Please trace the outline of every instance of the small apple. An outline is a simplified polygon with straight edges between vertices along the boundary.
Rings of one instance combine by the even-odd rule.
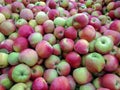
[[[35,26],[35,32],[37,32],[43,35],[44,35],[44,30],[42,25],[39,25]]]
[[[81,85],[79,88],[79,90],[96,90],[92,83],[86,83],[88,84]]]
[[[53,47],[53,54],[56,55],[61,55],[61,51],[60,44],[54,44]]]
[[[4,15],[4,14],[0,13],[0,24],[7,19],[6,18]]]
[[[0,43],[5,40],[5,35],[0,32]]]
[[[56,26],[63,26],[64,28],[66,21],[64,18],[60,17],[56,17],[54,20],[55,27]]]
[[[0,90],[6,90],[6,88],[2,85],[0,83]]]
[[[25,19],[22,18],[18,19],[15,23],[16,27],[19,28],[23,25],[28,24],[28,23]]]
[[[119,24],[120,22],[120,20],[114,20],[110,25],[109,29],[114,30],[120,32],[119,26],[120,26]]]
[[[0,53],[0,60],[1,64],[0,62],[0,68],[4,68],[8,66],[8,54],[1,52]]]
[[[12,90],[16,90],[17,87],[18,89],[19,90],[24,90],[28,88],[26,84],[24,83],[18,83],[14,85],[9,89]]]

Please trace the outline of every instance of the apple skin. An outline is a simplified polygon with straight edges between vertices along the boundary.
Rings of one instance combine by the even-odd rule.
[[[38,61],[38,55],[36,51],[32,49],[24,49],[21,53],[20,51],[19,58],[19,62],[24,63],[29,66],[30,66],[30,67],[35,65]]]
[[[59,3],[60,6],[64,8],[67,8],[69,4],[69,0],[60,0]]]
[[[48,57],[45,61],[45,67],[51,69],[55,69],[56,68],[58,63],[60,62],[60,58],[59,57],[55,55],[52,55]]]
[[[53,54],[56,55],[61,55],[61,51],[60,44],[54,44],[53,47]]]
[[[99,90],[109,90],[111,89],[105,88],[99,87],[101,88],[96,89]]]
[[[0,90],[6,90],[6,88],[2,85],[0,83]]]
[[[45,12],[41,11],[37,13],[35,17],[35,19],[37,23],[38,25],[39,23],[39,25],[44,23],[44,22],[50,18],[48,16]]]
[[[57,26],[54,30],[54,35],[55,35],[57,39],[62,39],[64,36],[65,28],[61,26]]]
[[[106,54],[105,56],[104,54],[104,58],[106,62],[105,67],[104,66],[105,71],[109,72],[113,72],[114,71],[118,68],[119,64],[118,60],[115,56],[110,54]]]
[[[69,90],[75,90],[76,84],[75,80],[74,80],[72,75],[68,75],[67,78],[69,82],[70,86],[71,89]]]
[[[36,20],[35,19],[31,19],[28,23],[30,26],[34,28],[37,24]]]
[[[43,40],[37,44],[35,49],[39,56],[39,57],[44,58],[48,58],[51,54],[52,56],[53,51],[53,48],[50,43],[44,40]]]
[[[116,56],[120,62],[120,48],[118,48],[116,55]]]
[[[96,90],[92,83],[86,83],[88,84],[81,85],[79,88],[79,90],[87,90],[85,89],[90,90]]]
[[[0,76],[0,84],[4,86],[5,88],[5,89],[9,90],[10,88],[11,86],[12,88],[13,82],[9,79],[8,74],[3,74],[1,75]]]
[[[59,43],[61,48],[63,52],[71,52],[73,50],[74,46],[74,41],[71,39],[67,38],[63,38],[60,42],[61,43]]]
[[[110,52],[112,49],[114,44],[112,40],[110,40],[112,39],[107,36],[102,36],[98,38],[97,38],[95,43],[95,47],[96,51],[102,54],[106,54]]]
[[[48,90],[48,86],[46,81],[43,79],[45,78],[39,77],[37,78],[33,81],[32,88],[32,90]]]
[[[56,38],[53,34],[49,33],[47,35],[46,33],[43,37],[43,40],[47,41],[52,45],[54,45],[56,42]]]
[[[13,47],[14,51],[19,52],[20,52],[25,49],[28,48],[28,42],[26,38],[22,37],[17,37],[19,38],[16,38],[13,44]],[[24,42],[24,46],[23,44]]]
[[[56,17],[54,20],[55,27],[56,26],[63,26],[64,28],[66,21],[63,17],[58,16],[60,17]]]
[[[64,35],[67,39],[68,38],[75,40],[77,37],[77,30],[72,26],[68,27],[67,29],[65,29]]]
[[[34,30],[35,28],[35,32],[37,32],[43,35],[45,34],[43,33],[45,33],[42,25],[39,25],[35,26]]]
[[[74,50],[80,54],[87,54],[89,50],[89,42],[87,40],[83,39],[79,39],[75,44],[74,46]]]
[[[39,65],[36,65],[32,67],[31,70],[31,79],[34,80],[39,77],[42,77],[44,72],[44,68],[43,67]]]
[[[1,52],[0,53],[0,59],[1,57],[0,61],[1,63],[0,64],[0,68],[4,68],[8,66],[8,54]]]
[[[15,25],[18,29],[19,28],[23,25],[28,24],[27,20],[26,20],[22,18],[18,19],[15,23]]]
[[[14,21],[13,21],[10,19],[3,21],[0,25],[0,32],[4,34],[5,35],[9,35],[15,31],[16,30],[16,26],[14,25]],[[6,27],[7,27],[7,28],[6,29]]]
[[[101,86],[102,88],[101,79],[102,81],[102,77],[98,77],[94,79],[93,82],[92,82],[96,89],[100,88]]]
[[[64,76],[60,76],[56,78],[55,78],[51,84],[50,86],[50,90],[70,90],[70,85],[68,79]],[[62,87],[61,88],[61,86],[62,86]]]
[[[10,39],[6,39],[0,43],[0,49],[6,49],[9,53],[13,51],[13,45],[14,41]]]
[[[94,52],[92,53],[90,53],[86,55],[85,60],[85,65],[90,72],[95,73],[100,72],[104,69],[105,65],[105,61],[102,55],[98,53]]]
[[[47,7],[48,5],[51,9],[55,9],[57,5],[58,4],[54,1],[56,0],[47,0],[46,4],[47,2]]]
[[[43,24],[43,28],[46,34],[47,33],[52,33],[54,31],[55,25],[54,27],[54,22],[51,20],[46,20]]]
[[[32,11],[32,10],[25,8],[21,10],[20,13],[20,17],[26,20],[29,20],[33,19],[34,15]]]
[[[115,17],[119,19],[120,18],[119,13],[120,15],[120,8],[119,7],[114,10]]]
[[[83,30],[79,32],[79,36],[81,39],[85,39],[90,42],[91,41],[94,39],[95,39],[96,33],[95,28],[91,25],[87,25],[86,27],[82,29]]]
[[[0,13],[0,24],[7,19],[6,18],[4,15],[4,14]]]
[[[73,70],[73,77],[76,82],[81,85],[81,84],[85,84],[90,82],[93,78],[91,73],[86,69],[88,68],[82,67],[78,68],[77,68]],[[81,77],[78,76],[81,75]]]
[[[51,84],[54,79],[58,77],[58,74],[56,70],[54,69],[46,69],[43,76],[47,83],[50,84]]]
[[[37,44],[41,41],[42,41],[43,37],[41,33],[37,32],[33,32],[35,33],[30,34],[28,38],[28,40],[30,44],[32,47],[36,47]]]
[[[103,33],[105,36],[109,36],[111,38],[115,45],[118,45],[120,41],[120,33],[116,31],[112,30],[107,30]]]
[[[51,9],[48,11],[48,15],[49,19],[54,20],[55,18],[55,17],[59,16],[59,11],[55,9]]]
[[[70,64],[72,68],[78,68],[80,66],[81,62],[81,56],[77,53],[73,51],[73,52],[68,53],[66,56],[65,60]]]
[[[105,74],[102,78],[102,86],[111,90],[119,90],[120,88],[120,79],[117,75],[110,73],[112,74]]]
[[[19,53],[17,52],[11,52],[8,56],[8,63],[11,65],[16,65],[20,62],[18,62]]]
[[[5,35],[0,32],[0,43],[5,40]]]
[[[73,25],[76,29],[80,28],[84,28],[89,22],[89,19],[87,15],[83,13],[79,14],[76,14],[73,21]],[[84,23],[83,24],[83,22],[84,22]]]
[[[29,25],[22,25],[18,30],[18,36],[19,36],[23,37],[28,38],[30,34],[32,34],[34,32],[33,28]]]
[[[9,89],[12,90],[16,90],[17,87],[17,90],[23,90],[27,89],[27,85],[24,83],[18,83],[14,85]]]
[[[30,67],[26,66],[28,65],[22,64],[20,64],[16,66],[13,68],[12,75],[12,77],[13,81],[19,83],[17,82],[22,82],[20,83],[25,82],[29,80],[31,75],[31,71]]]
[[[64,76],[69,75],[69,74],[71,70],[70,64],[63,60],[64,61],[62,61],[59,63],[58,64],[56,67],[57,71],[59,75]]]
[[[120,26],[119,24],[120,22],[120,20],[114,20],[110,25],[109,29],[114,30],[120,32],[119,26]]]

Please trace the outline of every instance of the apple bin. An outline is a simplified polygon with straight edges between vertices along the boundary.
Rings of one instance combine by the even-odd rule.
[[[120,0],[0,0],[0,90],[120,90]]]

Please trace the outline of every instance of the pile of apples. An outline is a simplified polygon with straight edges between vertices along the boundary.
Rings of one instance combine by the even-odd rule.
[[[0,90],[120,90],[120,1],[108,0],[0,0]]]

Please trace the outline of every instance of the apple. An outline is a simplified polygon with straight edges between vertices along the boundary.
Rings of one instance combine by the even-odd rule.
[[[55,27],[56,26],[63,26],[64,28],[66,21],[64,18],[60,17],[56,17],[54,20]]]
[[[120,18],[119,14],[120,12],[120,8],[119,7],[115,9],[114,12],[116,18]]]
[[[35,19],[32,19],[28,22],[30,26],[34,28],[36,25],[37,27],[37,23]]]
[[[24,90],[28,88],[26,84],[24,83],[18,83],[14,85],[9,89],[12,90],[16,90],[17,87],[18,89],[19,90]]]
[[[29,66],[34,66],[38,61],[38,55],[36,51],[32,49],[24,49],[21,53],[20,51],[19,58],[19,62],[24,63]]]
[[[48,58],[51,54],[52,56],[53,50],[53,48],[50,43],[44,40],[40,41],[36,46],[35,49],[39,56],[39,57],[44,58]]]
[[[0,84],[0,90],[6,90],[4,86]]]
[[[81,56],[77,53],[73,51],[73,52],[68,53],[66,56],[65,60],[70,64],[72,68],[78,68],[80,66],[81,62]]]
[[[99,87],[101,88],[96,89],[99,90],[109,90],[111,89],[105,88]]]
[[[79,88],[79,90],[87,90],[85,89],[90,90],[96,90],[92,83],[86,83],[88,84],[81,85]]]
[[[105,74],[102,78],[102,86],[111,90],[119,90],[120,88],[120,79],[117,75],[110,73],[112,74]]]
[[[45,78],[39,77],[37,78],[33,81],[32,88],[32,90],[48,90],[48,86],[46,81],[43,79]]]
[[[104,68],[105,66],[105,61],[104,57],[100,54],[95,52],[91,53],[90,53],[86,55],[85,60],[85,65],[88,70],[93,73],[101,72]]]
[[[11,20],[12,18],[15,22],[20,18],[18,13],[12,13],[11,16]]]
[[[61,62],[60,61],[56,67],[57,71],[59,75],[64,76],[69,75],[69,74],[71,70],[70,64],[63,60]]]
[[[4,68],[8,66],[8,54],[1,52],[0,53],[0,60],[1,64],[0,62],[0,68]]]
[[[17,37],[19,38],[16,38],[13,44],[13,47],[14,51],[19,52],[27,48],[28,48],[28,40],[26,38],[22,37]],[[24,44],[23,45],[23,43],[24,43]]]
[[[43,76],[47,83],[50,84],[51,84],[54,79],[58,77],[58,74],[56,70],[54,69],[46,69]]]
[[[38,25],[34,27],[36,33],[37,32],[41,34],[44,35],[43,25],[42,27],[42,25]]]
[[[56,55],[61,55],[61,51],[60,44],[54,44],[53,47],[53,54]]]
[[[94,52],[95,50],[95,40],[92,40],[89,44],[89,52]]]
[[[5,40],[5,35],[0,32],[0,43]]]
[[[36,65],[32,67],[31,70],[31,79],[34,80],[39,77],[42,77],[44,72],[44,68],[40,65]]]
[[[119,25],[120,20],[114,20],[110,25],[109,29],[114,30],[120,32]]]
[[[54,1],[56,0],[47,0],[46,4],[47,2],[47,7],[48,5],[51,9],[55,9],[57,5],[58,4]]]
[[[116,55],[116,56],[120,62],[120,48],[118,48]]]
[[[95,39],[96,33],[95,28],[91,25],[87,25],[86,27],[82,29],[83,30],[79,32],[79,36],[81,39],[85,39],[90,42],[91,41],[94,39]]]
[[[48,15],[49,19],[54,20],[56,18],[54,17],[58,17],[60,13],[59,12],[59,11],[55,9],[51,9],[48,11]]]
[[[30,67],[26,66],[28,65],[22,64],[20,64],[16,66],[13,68],[12,74],[12,78],[14,82],[21,83],[25,82],[29,80],[31,75],[31,71]]]
[[[89,50],[89,42],[85,39],[80,39],[75,43],[74,48],[74,50],[80,54],[87,54]]]
[[[19,19],[15,22],[16,27],[19,28],[24,25],[29,23],[25,20],[26,19],[21,18]]]
[[[7,89],[8,90],[12,87],[13,83],[10,79],[9,80],[8,74],[4,74],[0,75],[0,84],[4,86],[6,90]]]
[[[8,63],[11,65],[17,65],[19,63],[18,56],[19,58],[19,53],[17,52],[11,52],[8,56]]]
[[[0,32],[4,34],[5,35],[10,35],[12,33],[16,30],[16,26],[14,25],[14,21],[13,21],[10,19],[3,21],[0,25]]]
[[[108,5],[106,7],[108,11],[114,10],[115,8],[115,2],[112,2],[108,3]]]
[[[51,69],[55,69],[56,68],[58,63],[60,63],[60,58],[59,57],[55,55],[52,55],[48,57],[45,61],[45,67]]]
[[[69,0],[60,0],[59,5],[64,8],[67,8],[69,4]]]
[[[61,43],[59,43],[61,48],[63,52],[71,52],[73,50],[74,46],[74,41],[71,39],[67,38],[63,38],[60,42]]]
[[[55,78],[51,84],[50,86],[50,90],[70,90],[70,85],[68,79],[64,76],[60,76],[56,78]]]
[[[5,22],[6,18],[4,14],[0,13],[0,18],[1,16],[0,21],[0,25],[4,20]]]
[[[107,36],[102,36],[98,38],[97,38],[95,42],[95,47],[96,51],[102,54],[106,54],[110,52],[112,50],[113,46],[113,41]]]
[[[100,88],[101,86],[102,88],[101,80],[103,79],[100,77],[98,77],[94,79],[93,82],[92,82],[96,89]]]
[[[86,67],[80,67],[73,70],[73,77],[76,82],[81,85],[81,84],[85,84],[90,82],[93,78],[91,73],[88,71]],[[82,77],[79,77],[80,76]]]

